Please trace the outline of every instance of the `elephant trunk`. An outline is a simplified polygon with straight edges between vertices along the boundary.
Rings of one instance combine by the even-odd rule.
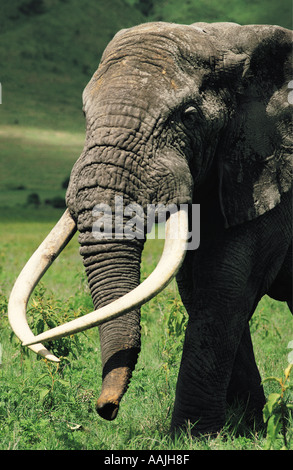
[[[102,417],[111,420],[117,416],[120,401],[128,386],[140,349],[140,306],[149,300],[166,287],[178,270],[183,261],[189,236],[187,210],[182,209],[170,215],[166,225],[166,239],[162,256],[157,266],[150,276],[139,285],[141,256],[144,239],[93,240],[88,229],[80,234],[81,251],[84,261],[94,304],[97,310],[63,325],[58,326],[35,337],[29,328],[26,317],[26,307],[31,291],[52,261],[75,231],[76,224],[67,211],[59,222],[32,257],[17,281],[10,300],[10,316],[14,330],[26,346],[34,344],[35,351],[55,361],[39,342],[58,338],[99,325],[100,329],[103,370],[103,382],[102,391],[97,403],[97,410]],[[19,284],[24,285],[25,289],[20,288]]]
[[[104,418],[110,420],[114,419],[118,413],[119,403],[127,388],[140,351],[140,309],[137,308],[121,317],[111,320],[99,326],[103,372],[103,381],[102,390],[96,406],[98,413]],[[114,242],[108,242],[107,244],[81,245],[81,253],[83,257],[93,301],[96,309],[103,307],[134,289],[140,283],[140,265],[143,242],[137,240]]]
[[[163,253],[158,264],[154,270],[142,283],[129,293],[97,310],[58,326],[35,336],[31,332],[25,318],[25,312],[17,310],[14,315],[16,322],[21,320],[21,314],[23,314],[23,321],[25,329],[29,331],[29,340],[23,340],[23,346],[29,346],[34,345],[41,341],[50,341],[82,331],[97,326],[126,314],[136,309],[154,297],[166,287],[178,271],[184,259],[187,247],[189,235],[188,226],[188,212],[186,208],[182,208],[177,212],[171,214],[166,223],[165,234],[165,241]],[[24,295],[23,302],[27,303],[29,297]],[[31,259],[35,259],[35,255],[39,255],[37,251]],[[24,339],[24,335],[19,335],[20,339]],[[55,228],[51,233],[55,234]],[[33,281],[37,282],[39,278]]]

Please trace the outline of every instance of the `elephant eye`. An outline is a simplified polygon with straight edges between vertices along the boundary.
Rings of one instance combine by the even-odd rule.
[[[183,110],[183,111],[181,116],[183,124],[189,129],[193,127],[196,121],[198,113],[196,108],[194,106],[190,105]]]

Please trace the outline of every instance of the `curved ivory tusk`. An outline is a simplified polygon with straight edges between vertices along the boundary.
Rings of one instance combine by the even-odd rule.
[[[15,283],[10,296],[8,307],[8,316],[10,324],[14,332],[22,342],[27,342],[35,338],[27,323],[26,314],[27,303],[34,288],[54,260],[63,249],[72,237],[76,231],[76,224],[67,209],[61,218],[46,238],[28,261],[21,272]],[[29,347],[36,353],[54,362],[59,362],[59,359],[51,353],[41,344],[37,344]]]
[[[85,330],[115,318],[140,306],[152,298],[165,288],[178,271],[184,259],[186,250],[188,235],[188,219],[187,208],[171,214],[166,223],[166,238],[162,256],[157,266],[147,279],[129,293],[98,310],[47,331],[35,337],[33,342],[30,337],[30,340],[23,343],[24,346],[33,344],[39,341],[47,341],[65,336]]]

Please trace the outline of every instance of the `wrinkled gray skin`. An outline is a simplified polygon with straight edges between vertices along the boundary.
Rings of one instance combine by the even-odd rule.
[[[172,423],[173,431],[183,426],[186,422],[197,423],[193,432],[217,431],[224,424],[226,404],[240,399],[257,414],[264,404],[264,396],[252,348],[248,322],[262,296],[267,293],[276,299],[290,303],[292,277],[291,252],[291,166],[289,159],[292,146],[291,111],[288,101],[288,82],[292,79],[289,61],[292,38],[290,31],[274,26],[241,26],[230,23],[184,25],[150,23],[119,32],[106,48],[99,67],[86,88],[83,96],[87,127],[85,147],[73,169],[67,195],[67,204],[72,215],[77,220],[82,254],[95,307],[101,307],[128,292],[139,283],[141,254],[144,240],[98,241],[92,236],[92,207],[102,202],[113,207],[114,195],[122,195],[126,204],[134,202],[146,207],[149,203],[201,203],[201,242],[198,250],[188,252],[177,278],[181,296],[189,315],[189,319],[178,380]],[[99,414],[108,420],[116,417],[121,399],[126,390],[140,350],[140,311],[136,310],[99,327],[103,365],[103,387],[96,406]]]

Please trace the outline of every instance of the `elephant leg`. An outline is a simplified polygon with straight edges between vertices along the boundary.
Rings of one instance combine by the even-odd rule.
[[[176,395],[171,427],[173,433],[180,428],[185,428],[188,422],[192,425],[195,425],[192,431],[194,435],[202,433],[219,431],[225,422],[226,414],[226,396],[236,354],[246,322],[237,321],[237,328],[235,324],[235,318],[240,315],[230,313],[227,303],[223,308],[224,312],[223,316],[219,310],[216,314],[208,311],[202,312],[195,318],[191,317],[187,327],[181,363],[176,390]],[[228,310],[228,318],[226,315]]]
[[[255,256],[249,233],[240,233],[241,240],[246,249],[241,249],[241,245],[234,241],[232,230],[230,239],[218,235],[215,239],[203,240],[199,249],[195,252],[188,252],[183,265],[177,276],[179,291],[190,318],[188,323],[177,385],[175,403],[172,421],[172,430],[183,427],[188,420],[195,425],[193,434],[205,432],[218,432],[225,423],[227,400],[227,392],[234,365],[238,363],[237,354],[238,350],[243,363],[245,358],[245,349],[249,349],[251,357],[253,353],[250,345],[250,335],[244,334],[251,314],[259,299],[259,284],[252,274]],[[253,359],[246,365],[247,375]],[[244,346],[239,349],[242,339]]]
[[[224,231],[216,217],[220,210],[213,207],[216,198],[211,198],[201,210],[201,242],[198,250],[188,252],[177,278],[180,295],[189,315],[180,369],[178,378],[172,424],[172,431],[185,426],[188,421],[194,425],[193,434],[219,431],[224,424],[227,401],[236,396],[253,403],[257,409],[261,409],[263,402],[263,394],[260,384],[260,378],[255,363],[248,324],[256,306],[279,272],[287,252],[291,237],[291,227],[288,221],[289,206],[284,204],[244,226],[237,226]]]
[[[235,402],[239,402],[243,403],[246,411],[246,416],[249,420],[254,419],[259,422],[262,422],[262,410],[265,403],[265,397],[263,388],[261,384],[261,377],[256,364],[253,349],[250,332],[248,323],[243,334],[237,351],[229,384],[227,392],[227,401],[230,405]]]
[[[276,300],[286,301],[291,312],[293,313],[292,306],[292,277],[293,279],[292,271],[293,267],[292,266],[293,253],[292,242],[287,252],[281,267],[274,281],[270,287],[268,291],[268,295]]]

